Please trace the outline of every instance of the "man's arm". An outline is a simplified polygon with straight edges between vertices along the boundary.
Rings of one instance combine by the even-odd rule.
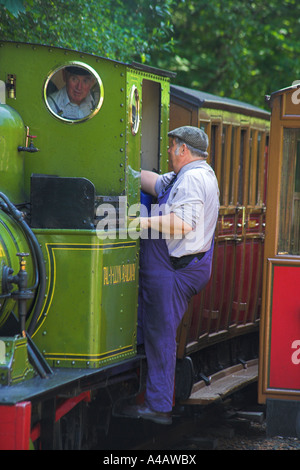
[[[186,234],[191,231],[192,231],[192,227],[172,212],[167,214],[159,216],[147,217],[140,217],[140,225],[142,229],[146,229],[151,228],[162,233],[173,236],[178,234],[182,235]]]
[[[155,185],[158,177],[159,175],[156,173],[151,171],[145,170],[141,170],[141,187],[143,191],[154,196],[157,196],[155,189]]]

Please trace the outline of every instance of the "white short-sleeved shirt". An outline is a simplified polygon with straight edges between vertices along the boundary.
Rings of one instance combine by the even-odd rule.
[[[95,105],[94,101],[91,95],[89,93],[87,96],[79,105],[71,102],[68,95],[65,86],[63,88],[55,92],[48,97],[48,103],[51,109],[57,114],[67,119],[81,119],[89,115],[93,109]]]
[[[217,179],[213,170],[204,160],[196,160],[182,167],[172,188],[166,205],[162,208],[155,207],[152,211],[152,215],[173,212],[185,222],[193,227],[192,231],[185,235],[170,236],[170,235],[165,236],[170,256],[179,257],[189,254],[209,251],[215,230],[218,217],[219,205],[219,191]],[[174,176],[175,172],[170,172],[158,177],[155,188],[157,195],[167,186]]]

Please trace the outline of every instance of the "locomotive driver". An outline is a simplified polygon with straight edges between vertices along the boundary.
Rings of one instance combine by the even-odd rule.
[[[95,83],[95,79],[92,74],[82,67],[70,66],[63,69],[63,78],[65,82],[65,86],[59,90],[51,94],[48,98],[49,105],[56,114],[67,119],[73,120],[77,120],[85,117],[91,113],[95,106],[94,99],[90,91]]]
[[[208,136],[200,129],[186,125],[168,133],[171,140],[168,152],[173,172],[162,175],[147,171],[141,171],[142,190],[157,197],[157,204],[149,217],[141,217],[141,228],[149,232],[142,234],[141,245],[138,343],[144,343],[148,367],[144,405],[127,408],[126,414],[132,417],[140,417],[162,424],[172,424],[171,412],[173,400],[176,357],[176,332],[191,297],[204,288],[210,278],[214,243],[214,235],[219,209],[219,192],[217,180],[214,171],[206,162],[208,142]]]

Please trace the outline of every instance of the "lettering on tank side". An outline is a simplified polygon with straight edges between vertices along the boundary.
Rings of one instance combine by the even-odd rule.
[[[134,263],[126,264],[110,266],[103,266],[103,285],[112,285],[124,283],[132,282],[136,280],[136,266]]]

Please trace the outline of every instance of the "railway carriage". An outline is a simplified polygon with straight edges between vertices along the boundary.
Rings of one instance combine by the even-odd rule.
[[[221,208],[215,239],[215,251],[212,278],[206,290],[193,299],[178,331],[178,363],[176,371],[175,400],[187,404],[209,403],[257,378],[257,367],[250,361],[257,356],[257,339],[260,310],[262,255],[263,251],[269,114],[252,106],[169,85],[175,74],[134,63],[127,64],[76,51],[39,45],[0,41],[0,120],[1,124],[0,177],[0,449],[92,448],[98,444],[99,428],[107,434],[111,414],[118,414],[122,401],[142,391],[145,357],[137,353],[136,343],[139,253],[138,213],[140,200],[140,168],[162,172],[168,171],[168,129],[189,124],[203,127],[210,137],[210,161],[220,182]],[[77,117],[65,115],[59,107],[53,106],[52,97],[64,87],[65,71],[73,66],[92,78],[91,94],[93,105],[87,114]],[[216,391],[215,382],[225,377],[222,392]],[[234,367],[238,374],[226,374]]]
[[[299,378],[300,312],[299,288],[300,283],[300,135],[299,84],[272,93],[268,98],[271,109],[270,154],[266,223],[267,223],[264,259],[263,294],[260,349],[259,402],[266,403],[267,417],[267,434],[300,437],[300,382]]]
[[[220,185],[220,205],[219,218],[215,238],[215,246],[212,276],[208,286],[199,294],[193,297],[178,334],[178,358],[193,357],[194,376],[198,377],[199,383],[194,384],[193,392],[187,402],[200,404],[213,401],[223,396],[234,387],[238,387],[243,383],[257,379],[258,332],[261,307],[262,285],[262,260],[264,247],[269,126],[270,113],[249,104],[182,87],[171,85],[170,129],[182,125],[193,125],[203,128],[208,135],[210,141],[208,162],[215,170]],[[207,387],[203,384],[212,382],[216,385]]]

